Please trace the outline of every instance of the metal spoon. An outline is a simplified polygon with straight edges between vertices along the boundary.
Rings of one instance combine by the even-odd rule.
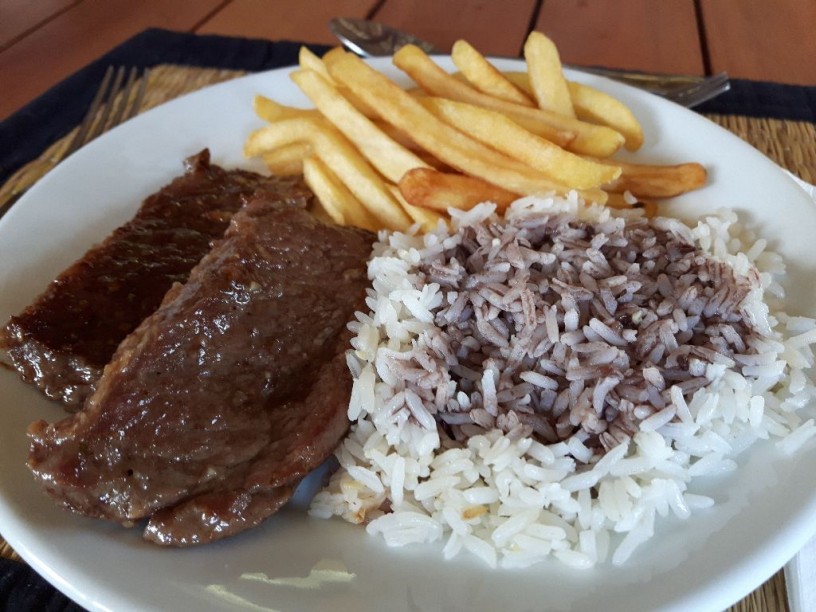
[[[707,77],[688,75],[673,75],[627,70],[621,70],[590,66],[564,66],[566,67],[610,78],[670,99],[687,107],[693,107],[726,91],[730,88],[727,74],[723,72]],[[417,37],[386,25],[368,20],[348,18],[334,18],[329,21],[329,27],[333,34],[351,51],[363,57],[375,57],[392,55],[401,47],[407,44],[414,44],[430,54],[441,54],[446,53],[432,44]]]

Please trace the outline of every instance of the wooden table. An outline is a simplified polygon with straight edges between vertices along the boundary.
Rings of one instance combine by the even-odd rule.
[[[527,33],[534,29],[547,33],[558,45],[564,62],[677,73],[708,74],[725,70],[733,77],[816,86],[816,39],[811,32],[816,20],[816,2],[809,0],[521,0],[207,0],[0,0],[0,119],[5,118],[67,76],[146,27],[157,27],[197,33],[335,43],[325,23],[333,16],[369,17],[414,33],[446,49],[458,38],[465,38],[486,54],[518,56]],[[731,610],[759,612],[786,609],[784,576],[780,572]],[[14,555],[0,539],[0,555]]]
[[[290,39],[326,43],[335,43],[325,23],[333,16],[370,17],[413,32],[445,49],[457,38],[466,38],[484,53],[519,56],[525,35],[533,28],[552,36],[567,63],[590,64],[669,72],[708,73],[727,70],[730,76],[816,86],[816,39],[811,32],[816,20],[816,2],[809,0],[545,0],[174,0],[0,0],[0,120],[56,83],[132,35],[148,27],[274,39]]]

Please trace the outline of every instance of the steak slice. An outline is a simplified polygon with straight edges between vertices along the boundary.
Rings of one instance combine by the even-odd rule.
[[[232,216],[256,190],[268,191],[276,198],[288,197],[303,202],[310,194],[300,178],[265,177],[249,171],[223,169],[210,163],[209,151],[205,150],[185,161],[186,173],[145,200],[134,217],[60,274],[36,300],[17,316],[13,316],[0,332],[0,350],[25,381],[34,384],[49,397],[63,402],[69,410],[77,410],[88,395],[119,344],[143,319],[155,310],[172,283],[185,281],[192,267],[209,251],[212,240],[222,236]]]
[[[75,512],[125,523],[152,516],[145,535],[154,542],[181,545],[205,542],[235,533],[260,522],[284,503],[299,480],[331,453],[348,427],[346,412],[352,383],[344,360],[350,337],[345,325],[364,304],[367,283],[366,266],[374,236],[368,232],[324,224],[304,210],[257,198],[235,215],[225,235],[193,270],[187,283],[173,286],[158,309],[123,341],[82,411],[50,426],[42,421],[31,424],[29,466],[51,496]]]

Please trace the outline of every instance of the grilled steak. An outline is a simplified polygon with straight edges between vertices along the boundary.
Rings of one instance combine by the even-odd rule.
[[[227,171],[210,163],[206,150],[186,160],[186,173],[144,201],[135,216],[59,275],[36,301],[10,320],[0,332],[0,350],[26,381],[35,384],[49,397],[62,401],[72,410],[77,409],[89,393],[120,342],[147,316],[157,308],[164,295],[174,282],[183,282],[194,265],[209,251],[212,239],[222,237],[232,215],[257,190],[272,192],[277,197],[305,198],[310,194],[299,178],[268,178],[255,173],[238,170]]]
[[[374,236],[364,231],[323,224],[304,210],[257,197],[235,215],[225,235],[191,272],[188,283],[173,286],[158,309],[122,342],[81,412],[50,426],[42,421],[31,424],[29,466],[48,492],[62,504],[80,513],[126,523],[150,516],[145,536],[157,543],[181,545],[203,543],[246,529],[275,512],[288,498],[301,478],[330,454],[348,427],[346,412],[351,386],[344,355],[350,338],[345,325],[364,306],[367,262]]]

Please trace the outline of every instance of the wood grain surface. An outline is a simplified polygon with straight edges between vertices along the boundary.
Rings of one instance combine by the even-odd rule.
[[[732,76],[759,80],[767,80],[805,85],[816,85],[816,0],[701,0],[701,18],[712,71],[727,70]]]
[[[545,32],[558,43],[567,62],[677,72],[700,73],[725,70],[735,77],[816,85],[816,36],[812,35],[816,17],[815,0],[550,0],[138,0],[0,0],[0,121],[79,68],[146,27],[160,27],[182,31],[333,43],[326,21],[333,16],[367,17],[406,29],[447,50],[456,38],[466,38],[485,53],[518,56],[525,36],[533,27]]]
[[[670,73],[704,74],[704,64],[693,1],[687,0],[601,0],[547,0],[543,5],[534,28],[545,33],[552,38],[558,47],[563,61],[580,65],[600,64],[611,67]]]

